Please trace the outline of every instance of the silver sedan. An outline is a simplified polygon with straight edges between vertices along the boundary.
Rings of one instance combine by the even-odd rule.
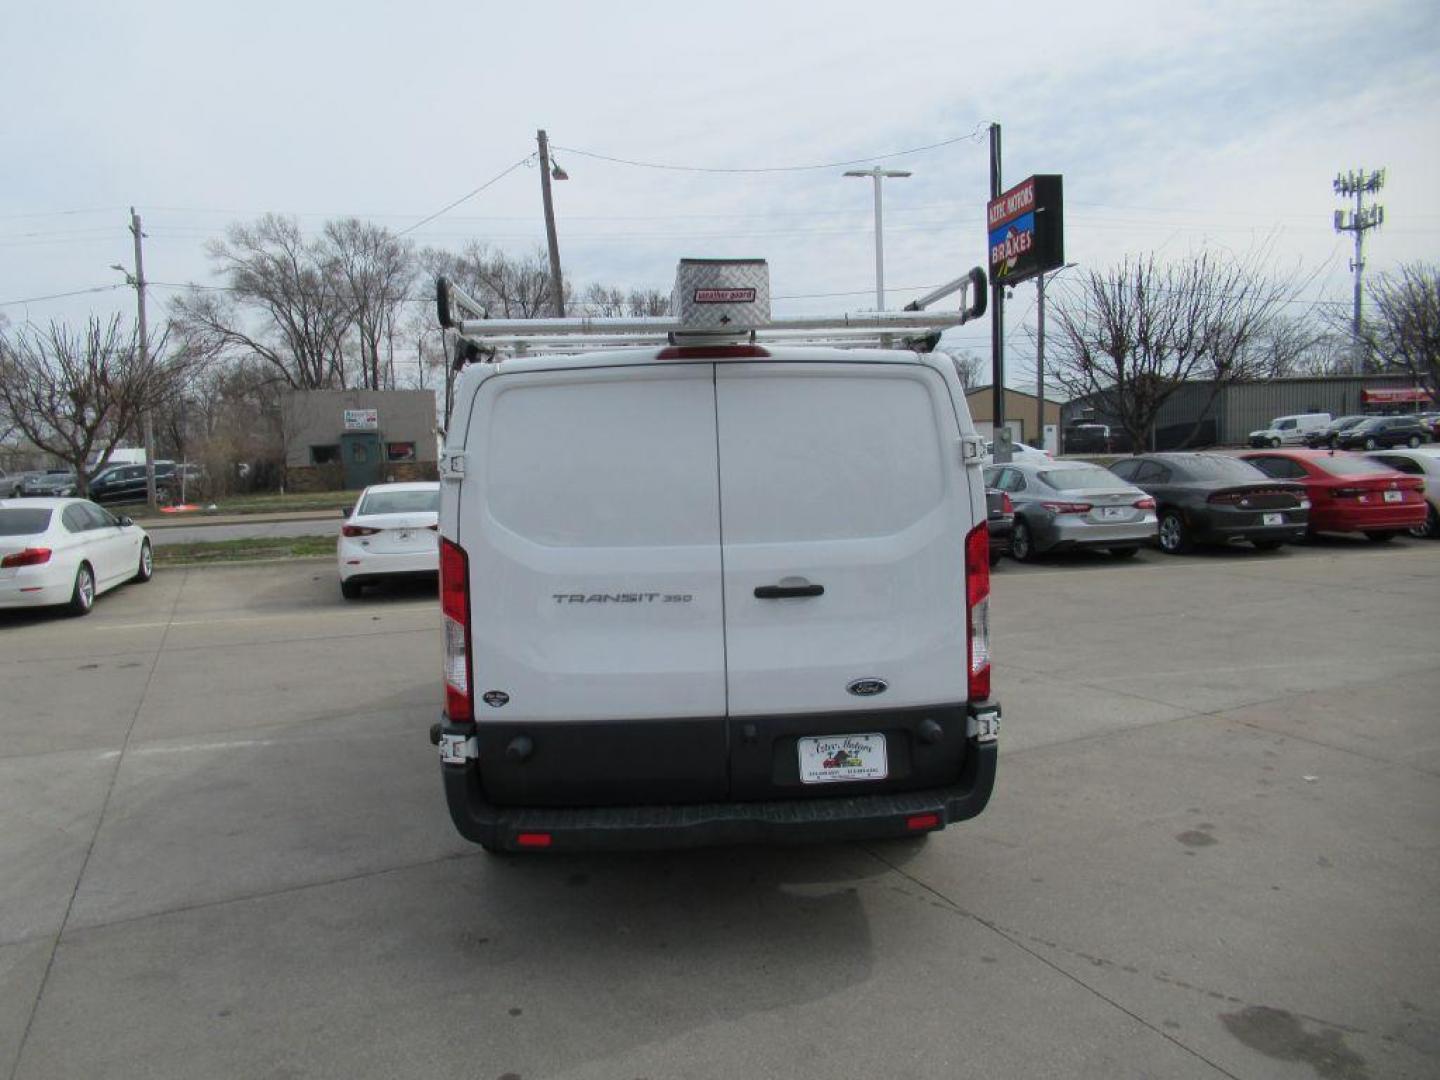
[[[1133,556],[1140,546],[1154,541],[1157,531],[1155,501],[1142,490],[1123,481],[1102,467],[1084,462],[1056,461],[1046,463],[1020,462],[986,468],[986,484],[1008,494],[1016,510],[1011,553],[1018,561],[1028,561],[1040,553],[1085,547],[1104,549],[1117,558]]]

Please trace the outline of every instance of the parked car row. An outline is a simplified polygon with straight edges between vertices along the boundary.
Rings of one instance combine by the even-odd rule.
[[[1013,504],[1009,552],[1017,561],[1027,561],[1042,553],[1084,548],[1101,549],[1120,559],[1153,542],[1166,554],[1184,554],[1198,545],[1246,543],[1260,550],[1271,550],[1321,532],[1361,533],[1374,542],[1385,542],[1405,532],[1418,537],[1440,537],[1440,447],[1403,447],[1364,454],[1295,448],[1244,452],[1239,457],[1212,452],[1154,453],[1125,458],[1108,468],[1069,461],[992,465],[986,469],[986,485]],[[992,498],[991,520],[1002,519]]]
[[[140,502],[146,500],[146,467],[142,464],[125,463],[106,466],[90,476],[88,497],[95,502],[108,503]],[[79,489],[74,469],[54,469],[27,474],[13,494],[23,497],[67,497],[75,495]],[[179,489],[182,469],[187,480],[196,480],[199,471],[194,465],[178,466],[172,461],[156,461],[155,466],[157,493],[162,502],[169,502]]]

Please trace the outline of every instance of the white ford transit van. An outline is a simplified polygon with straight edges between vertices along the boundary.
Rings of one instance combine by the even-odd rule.
[[[981,812],[995,783],[999,710],[990,693],[987,530],[982,453],[953,364],[942,353],[763,344],[765,331],[787,325],[768,316],[768,278],[763,261],[682,261],[671,319],[499,321],[462,317],[479,306],[442,280],[441,320],[471,352],[572,331],[611,331],[629,340],[660,334],[660,344],[474,362],[461,373],[441,468],[441,593],[445,646],[445,713],[431,735],[440,748],[447,805],[460,832],[490,850],[664,847],[905,835],[933,831]],[[977,310],[850,317],[869,332],[954,326],[985,309],[982,273]]]

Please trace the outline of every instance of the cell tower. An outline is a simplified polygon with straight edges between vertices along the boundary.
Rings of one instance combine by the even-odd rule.
[[[1352,326],[1354,345],[1354,365],[1356,373],[1362,373],[1365,351],[1362,344],[1362,279],[1364,266],[1363,249],[1365,232],[1378,227],[1384,222],[1384,207],[1378,205],[1364,206],[1364,195],[1378,192],[1384,186],[1385,172],[1384,168],[1367,174],[1361,169],[1338,175],[1333,182],[1336,195],[1355,197],[1354,211],[1338,210],[1334,211],[1334,227],[1337,232],[1353,232],[1355,236],[1355,255],[1349,266],[1355,275]]]

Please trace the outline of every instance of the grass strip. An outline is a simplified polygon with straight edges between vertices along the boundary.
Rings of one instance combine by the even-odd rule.
[[[334,556],[337,542],[333,536],[298,536],[294,537],[263,537],[187,543],[157,546],[153,549],[155,563],[158,567],[312,557],[325,555]]]

